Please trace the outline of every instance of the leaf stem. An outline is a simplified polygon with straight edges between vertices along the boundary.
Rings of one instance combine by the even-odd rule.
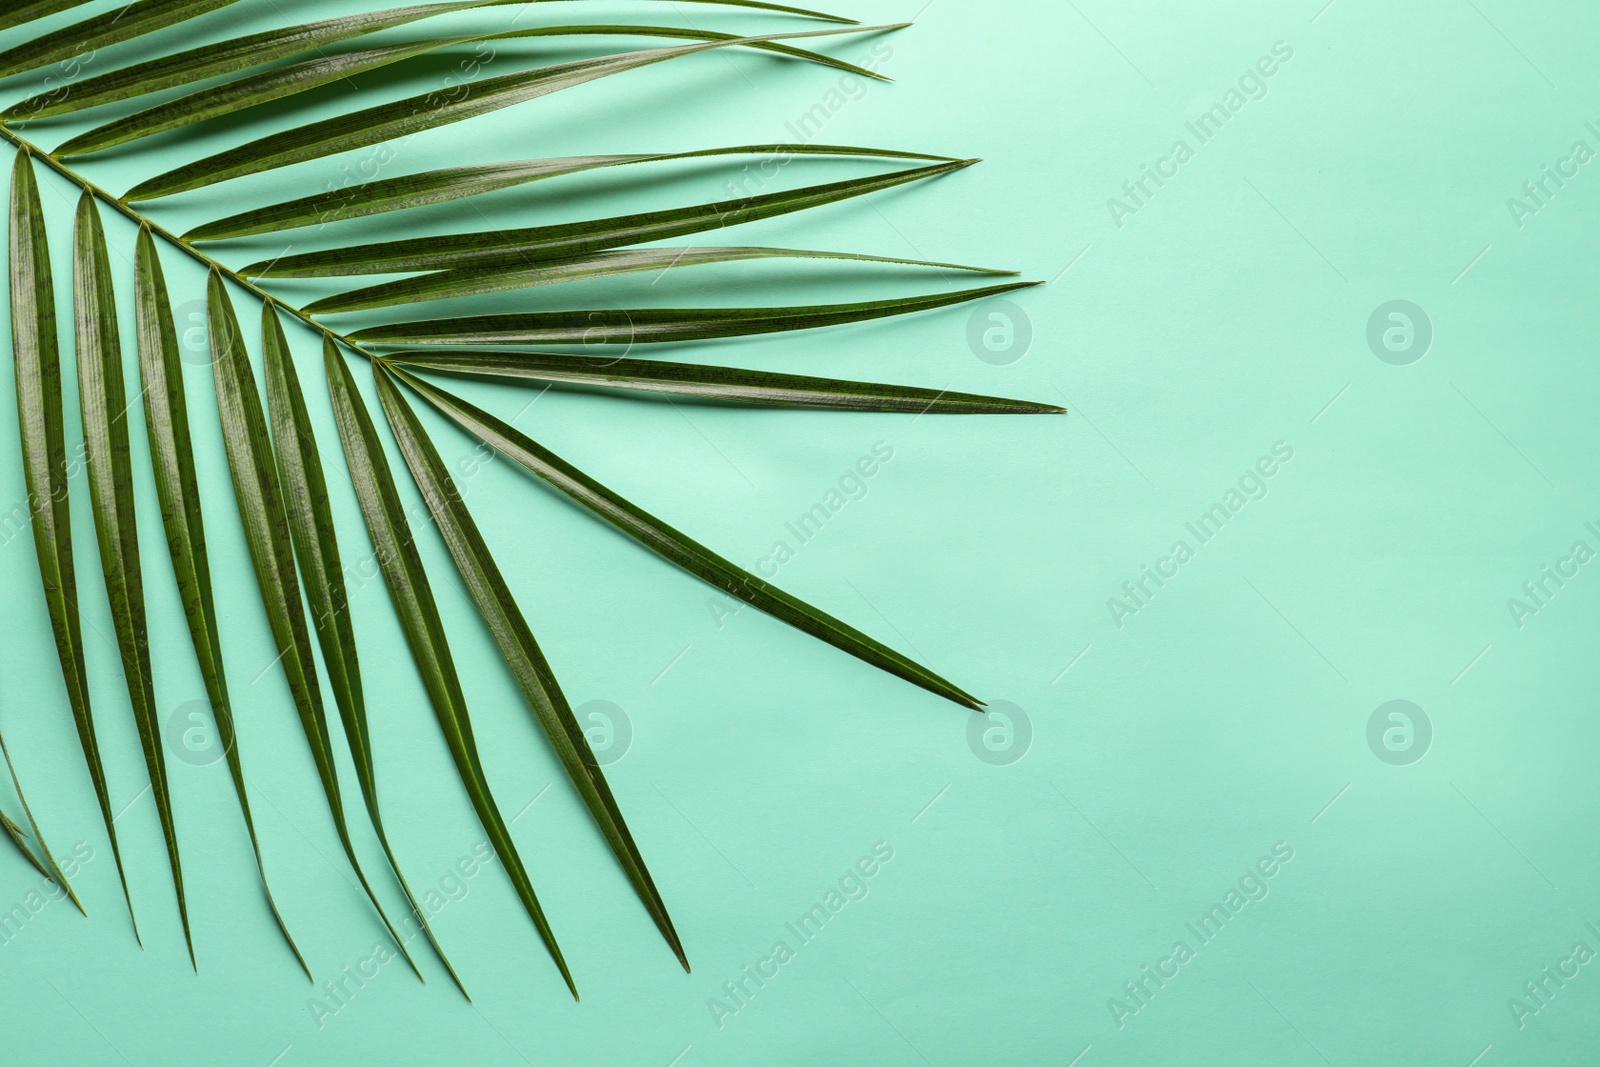
[[[346,336],[322,324],[300,309],[288,304],[232,269],[201,251],[188,241],[150,219],[128,203],[71,168],[55,155],[42,149],[0,121],[0,138],[10,142],[20,151],[25,151],[55,172],[137,224],[145,227],[209,269],[213,269],[266,303],[281,308],[320,334],[371,360],[381,360],[378,355]]]

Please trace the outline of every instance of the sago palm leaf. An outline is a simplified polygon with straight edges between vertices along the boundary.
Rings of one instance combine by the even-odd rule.
[[[595,308],[549,296],[567,282],[626,283],[628,276],[762,260],[832,259],[857,272],[982,269],[848,251],[822,253],[739,240],[675,248],[650,243],[748,224],[950,175],[977,160],[887,148],[778,143],[493,161],[375,177],[275,203],[242,193],[229,213],[176,235],[136,205],[365,147],[386,145],[588,83],[717,49],[743,49],[852,77],[882,78],[880,71],[826,53],[835,36],[897,29],[760,0],[695,0],[733,13],[818,20],[847,26],[737,34],[645,22],[516,24],[497,8],[558,12],[560,0],[460,0],[380,9],[224,38],[204,16],[235,4],[238,14],[276,11],[266,0],[135,0],[110,17],[64,15],[30,38],[26,29],[0,37],[0,80],[96,52],[95,73],[59,85],[55,74],[0,110],[0,137],[16,150],[11,190],[9,283],[21,453],[46,611],[71,712],[132,916],[90,702],[70,526],[70,471],[55,293],[35,162],[77,193],[72,304],[87,485],[128,697],[161,821],[191,961],[194,954],[153,699],[152,672],[169,651],[149,648],[143,616],[145,561],[135,530],[134,471],[117,323],[118,295],[131,292],[149,451],[172,570],[269,909],[302,969],[311,973],[273,899],[251,812],[211,582],[201,498],[238,515],[262,608],[275,654],[353,877],[413,970],[422,974],[362,870],[341,793],[317,663],[319,651],[371,826],[414,919],[457,988],[465,990],[404,878],[380,810],[377,767],[333,508],[290,333],[318,341],[345,469],[412,658],[474,812],[569,991],[577,989],[489,783],[439,610],[380,435],[346,361],[367,360],[389,432],[463,583],[537,722],[644,907],[683,967],[690,963],[653,876],[549,664],[435,444],[402,389],[675,566],[870,664],[967,708],[982,707],[975,695],[843,621],[749,573],[609,489],[495,416],[419,377],[418,372],[606,390],[626,398],[652,392],[771,407],[942,414],[1059,413],[1052,405],[944,390],[662,360],[507,350],[537,344],[664,344],[838,327],[1012,293],[1029,281],[811,305]],[[528,225],[431,235],[428,208],[554,179],[571,190],[598,188],[600,171],[640,164],[646,190],[673,165],[738,163],[740,156],[776,170],[798,159],[892,163],[900,169],[784,188],[731,189],[728,199]],[[471,76],[448,89],[383,99],[325,117],[316,88],[483,42],[536,41],[549,36],[595,45],[594,56]],[[234,504],[198,476],[170,296],[157,249],[162,243],[203,267],[212,376]],[[330,235],[274,258],[235,265],[227,241],[335,227]],[[0,827],[40,871],[72,893],[23,800],[27,830],[0,813]],[[120,198],[64,159],[111,151],[141,178]],[[372,275],[401,275],[365,287],[292,298],[268,288],[278,279]],[[131,282],[119,279],[99,209],[104,206],[137,226]],[[77,0],[19,0],[0,15],[0,33],[77,8]],[[261,311],[264,400],[232,301],[242,295]],[[335,329],[322,316],[421,304],[430,317]],[[183,129],[221,135],[226,146],[184,163],[167,155]],[[48,149],[31,131],[83,112],[87,129]],[[431,32],[422,23],[454,14],[489,20],[484,27]],[[375,240],[338,233],[338,224],[363,217],[382,227]],[[655,37],[684,43],[608,52],[615,40]],[[149,34],[182,26],[182,48],[150,44]],[[489,313],[458,314],[463,300],[499,302]],[[654,13],[682,15],[674,0],[644,0]],[[274,131],[237,142],[246,118]]]

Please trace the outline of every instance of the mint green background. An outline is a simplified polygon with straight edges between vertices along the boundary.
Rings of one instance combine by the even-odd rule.
[[[546,749],[430,531],[421,535],[498,797],[515,833],[585,998],[573,1004],[498,869],[481,870],[434,923],[476,1001],[468,1006],[419,943],[426,987],[392,961],[328,1017],[266,915],[224,768],[171,761],[201,973],[187,964],[80,496],[75,518],[92,685],[145,949],[134,946],[59,680],[27,534],[0,544],[8,611],[0,717],[52,844],[94,850],[76,880],[92,918],[52,902],[0,948],[8,1064],[895,1064],[1583,1063],[1600,1030],[1600,977],[1588,966],[1520,1029],[1506,1002],[1600,927],[1593,563],[1519,628],[1506,603],[1600,521],[1595,445],[1594,162],[1518,228],[1506,200],[1594,132],[1598,15],[1583,4],[1476,0],[1219,5],[857,0],[848,14],[917,26],[888,38],[894,82],[845,97],[820,139],[987,157],[983,166],[922,186],[751,227],[739,240],[1013,266],[1052,284],[1017,296],[1034,334],[1024,358],[996,367],[967,347],[968,307],[807,335],[692,347],[679,356],[1070,402],[1069,417],[980,419],[729,410],[554,391],[517,423],[615,488],[748,566],[880,440],[894,458],[781,572],[781,583],[1032,721],[1031,748],[1008,767],[975,757],[964,712],[750,611],[718,622],[715,595],[498,463],[462,479],[472,507],[574,704],[611,700],[632,720],[632,747],[607,771],[696,966],[681,974]],[[384,938],[346,873],[270,644],[229,495],[205,366],[188,377],[246,768],[277,897],[321,981],[359,964]],[[836,71],[724,52],[641,71],[414,139],[384,173],[479,160],[769,141],[839,84]],[[352,590],[388,824],[414,887],[438,886],[481,839],[377,580]],[[433,214],[442,230],[579,217],[720,198],[734,168],[701,166],[537,186]],[[800,302],[934,288],[943,278],[794,267],[713,269],[584,290],[586,303]],[[1118,228],[1106,202],[1281,40],[1294,55],[1171,182]],[[166,566],[147,465],[137,469],[158,693],[164,716],[203,696]],[[1106,605],[1281,440],[1294,459],[1120,629]],[[341,159],[182,197],[155,215],[176,227],[323,187]],[[624,16],[763,32],[809,24],[679,4],[533,9],[519,23]],[[368,553],[321,392],[314,338],[292,329],[329,463],[347,563]],[[1432,749],[1407,767],[1382,762],[1367,745],[1367,719],[1389,699],[1413,700],[1432,720]],[[1367,348],[1367,317],[1394,298],[1422,306],[1435,334],[1421,361],[1395,367]],[[785,930],[880,841],[894,856],[809,944]],[[1280,841],[1294,857],[1203,947],[1186,929]],[[447,65],[425,63],[317,96],[319,115],[439,84]],[[1197,955],[1120,1028],[1106,1003],[1183,938]],[[707,1003],[782,938],[796,955],[720,1028]],[[362,6],[249,3],[200,25],[235,32]],[[118,190],[159,169],[149,156],[109,155],[85,170]],[[9,849],[0,849],[0,908],[43,884]],[[66,278],[70,189],[45,178],[59,271]],[[214,134],[160,142],[161,168],[230,144]],[[0,501],[23,501],[14,434],[0,434]],[[202,274],[169,250],[164,256],[177,303],[200,296]],[[512,388],[462,387],[507,418],[534,394]],[[801,163],[782,182],[861,174],[872,165]],[[450,460],[471,461],[469,441],[441,425],[436,439]],[[263,238],[225,253],[238,265],[282,248]],[[861,60],[874,41],[841,38],[822,47]],[[131,256],[132,228],[108,219],[113,245]],[[37,132],[46,145],[84,126],[62,123]]]

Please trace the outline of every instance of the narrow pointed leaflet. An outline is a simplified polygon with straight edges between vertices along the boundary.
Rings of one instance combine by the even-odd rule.
[[[224,669],[188,416],[186,394],[176,331],[161,265],[149,228],[141,226],[136,245],[135,262],[137,341],[147,433],[167,544],[193,646],[252,849],[266,902],[282,935],[308,978],[313,977],[275,902],[267,878],[249,803]]]
[[[306,305],[308,315],[346,312],[465,297],[646,272],[659,273],[696,266],[767,259],[809,259],[863,262],[1002,275],[1016,272],[945,263],[848,253],[760,247],[684,247],[622,249],[552,260],[511,268],[467,268],[407,278],[337,294]]]
[[[642,902],[686,971],[690,970],[687,957],[658,891],[583,732],[444,463],[421,424],[381,364],[374,367],[379,397],[397,444],[470,593],[495,638],[530,707]]]
[[[122,355],[108,251],[95,198],[85,190],[78,203],[74,231],[74,312],[78,379],[88,481],[104,579],[125,680],[169,860],[179,912],[192,966],[196,966],[161,733],[155,705],[138,544]]]
[[[39,874],[49,880],[54,880],[51,873],[33,852],[26,840],[26,832],[11,818],[0,810],[0,828],[12,841],[20,853]]]
[[[382,345],[443,344],[640,344],[715,339],[811,329],[912,313],[1004,294],[1039,283],[1023,282],[943,293],[852,303],[780,307],[582,309],[460,317],[389,323],[358,330],[348,336],[357,343]]]
[[[737,566],[612,491],[501,420],[397,367],[390,371],[462,429],[491,446],[608,523],[672,563],[729,594],[872,665],[973,710],[982,706],[973,696],[938,675],[852,627]]]
[[[349,834],[295,568],[290,532],[262,405],[236,316],[220,275],[214,268],[207,283],[208,324],[220,421],[236,499],[260,593],[283,670],[317,768],[341,844],[358,881],[403,956],[421,980],[422,975],[384,911],[363,872]]]
[[[394,607],[466,791],[498,857],[575,1000],[577,989],[503,818],[489,788],[476,745],[464,697],[435,601],[377,432],[343,357],[331,346],[325,349],[326,373],[341,440],[360,507]]]
[[[418,904],[393,853],[381,817],[363,689],[335,529],[316,440],[287,341],[273,304],[263,304],[262,326],[265,380],[270,420],[291,533],[315,629],[367,811],[383,851],[417,923],[462,995],[467,992],[437,941],[423,909]]]
[[[0,812],[0,820],[4,821],[6,831],[33,866],[48,879],[59,885],[80,912],[87,917],[87,912],[52,853],[42,834],[37,821],[26,798],[4,737],[0,734],[0,754],[3,758],[13,787],[43,859],[43,863],[37,858],[23,840],[23,831],[10,819]]]
[[[492,380],[531,381],[676,394],[734,403],[860,411],[961,414],[1055,414],[1064,410],[1053,405],[941,390],[659,360],[509,351],[432,351],[423,349],[394,352],[385,356],[386,361],[421,369]]]
[[[108,837],[136,939],[138,934],[115,829],[115,822],[91,712],[74,571],[62,403],[62,384],[54,291],[44,219],[30,153],[21,150],[14,161],[10,209],[10,271],[11,316],[21,453],[38,564],[67,696]]]
[[[928,166],[701,205],[535,227],[481,231],[353,245],[283,256],[245,266],[240,273],[255,277],[320,277],[481,267],[504,267],[724,228],[822,205],[965,168],[971,160],[951,160]],[[231,216],[191,231],[190,237],[224,237],[298,227],[444,200],[502,187],[497,183],[527,172],[531,163],[492,165],[517,170],[482,173],[488,168],[461,168],[370,183],[268,207],[260,213]],[[880,152],[832,146],[771,145],[641,159],[667,159],[769,149],[775,154],[871,155],[926,159],[924,155]],[[561,174],[589,168],[573,164]]]

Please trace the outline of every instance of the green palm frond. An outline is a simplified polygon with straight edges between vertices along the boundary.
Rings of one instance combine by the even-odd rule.
[[[383,819],[374,749],[340,548],[327,482],[328,456],[341,457],[402,632],[468,798],[519,899],[572,995],[577,988],[488,780],[443,621],[379,431],[385,425],[462,582],[546,738],[644,908],[685,970],[689,958],[636,841],[546,658],[409,395],[673,565],[845,652],[967,709],[983,706],[976,696],[847,623],[757,577],[609,489],[492,414],[422,378],[422,374],[604,390],[629,399],[658,393],[764,407],[945,414],[1056,414],[1055,405],[909,386],[637,357],[627,348],[820,329],[920,312],[1019,291],[1027,280],[822,304],[602,309],[548,295],[569,283],[639,284],[639,275],[760,261],[798,271],[821,259],[855,272],[926,278],[928,272],[1015,273],[952,263],[718,241],[684,248],[656,243],[753,223],[951,175],[977,160],[884,148],[794,142],[479,162],[347,182],[282,202],[262,202],[238,180],[406,139],[592,82],[727,48],[851,77],[883,79],[881,72],[827,54],[836,37],[900,29],[760,0],[694,0],[739,16],[808,19],[812,28],[736,33],[645,22],[561,22],[519,27],[500,9],[570,11],[573,0],[462,0],[388,8],[223,37],[212,12],[275,16],[265,0],[135,0],[111,18],[74,13],[81,0],[21,0],[0,14],[0,81],[28,87],[0,111],[0,137],[15,150],[10,203],[10,298],[21,454],[43,594],[67,701],[132,916],[89,696],[74,558],[57,298],[38,174],[77,193],[71,303],[88,496],[126,689],[162,829],[190,959],[196,958],[151,680],[170,651],[149,648],[144,615],[147,551],[135,534],[135,464],[125,416],[141,400],[171,569],[270,913],[301,968],[312,974],[273,898],[251,812],[212,586],[201,500],[239,518],[273,648],[351,872],[402,956],[423,976],[361,867],[336,768],[336,732],[343,731],[368,820],[415,925],[463,996],[466,990],[407,883]],[[637,169],[647,190],[676,164],[728,165],[745,157],[899,168],[706,203],[664,204],[630,214],[431,234],[429,208],[548,181],[588,191],[612,168]],[[161,246],[203,266],[212,376],[231,490],[200,481]],[[483,45],[551,39],[599,54],[471,76],[451,86],[327,114],[319,87]],[[307,332],[318,341],[341,448],[317,441],[289,336]],[[0,826],[32,864],[78,902],[33,820],[3,738],[0,743],[28,828],[0,814]],[[142,205],[222,186],[230,212],[175,234]],[[109,209],[137,226],[131,282],[120,279],[100,211]],[[279,280],[400,275],[310,298]],[[118,298],[131,306],[140,396],[129,398]],[[261,312],[260,384],[233,302]],[[104,154],[140,178],[120,197],[93,177]],[[625,345],[618,359],[528,350],[527,345]],[[94,72],[63,83],[36,73],[93,52]],[[348,363],[367,360],[383,420],[373,420]],[[173,166],[190,132],[226,146]],[[297,246],[264,260],[247,239],[287,235]],[[382,321],[381,310],[426,304],[425,317]],[[71,136],[44,144],[59,119],[77,123]],[[682,14],[670,0],[639,0],[656,14]],[[340,720],[328,722],[319,662]],[[328,324],[342,315],[366,315],[357,328]],[[487,20],[468,29],[450,16]]]

